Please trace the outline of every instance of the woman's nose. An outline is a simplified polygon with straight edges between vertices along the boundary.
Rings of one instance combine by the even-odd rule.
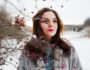
[[[51,21],[50,20],[49,26],[53,26],[53,22]]]

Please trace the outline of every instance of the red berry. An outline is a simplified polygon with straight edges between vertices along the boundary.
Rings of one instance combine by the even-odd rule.
[[[12,61],[12,58],[10,58],[10,61]]]
[[[4,59],[2,58],[4,57],[0,57],[0,60]]]
[[[61,8],[63,8],[63,5],[61,5]]]
[[[34,12],[30,12],[33,14],[34,14]]]
[[[23,9],[26,10],[26,8]]]
[[[76,66],[74,66],[74,69],[76,70]]]
[[[52,7],[53,6],[49,7],[52,8]]]
[[[29,52],[27,52],[29,51],[25,52],[25,55],[28,55]]]
[[[19,58],[19,61],[23,60],[21,59],[23,58]]]
[[[66,64],[64,63],[62,63],[61,68],[65,68],[66,66]]]
[[[56,46],[56,50],[57,49],[60,47]]]
[[[33,52],[30,54],[33,56],[35,56],[35,53]]]

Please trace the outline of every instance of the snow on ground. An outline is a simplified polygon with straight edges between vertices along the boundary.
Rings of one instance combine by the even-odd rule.
[[[78,38],[76,39],[72,39],[71,41],[75,47],[77,51],[80,58],[81,63],[84,70],[90,70],[90,65],[89,67],[90,63],[90,53],[89,55],[90,51],[90,39],[86,38]]]
[[[65,38],[69,39],[69,40],[71,43],[75,48],[79,56],[83,69],[84,70],[90,70],[90,65],[89,67],[90,63],[90,53],[89,55],[90,51],[90,38],[84,37],[83,36],[83,32],[82,34],[79,32],[75,32],[69,31],[71,32],[65,32],[64,35]]]
[[[64,32],[63,37],[67,38],[76,49],[77,52],[79,56],[83,69],[84,70],[90,70],[90,65],[89,67],[90,63],[90,53],[89,55],[90,51],[90,38],[85,37],[84,38],[80,32],[76,32],[68,31],[69,32]],[[10,64],[8,65],[4,66],[6,65],[2,66],[0,66],[0,70],[2,68],[4,70],[16,70],[16,68]],[[16,61],[17,61],[17,60],[16,59]]]

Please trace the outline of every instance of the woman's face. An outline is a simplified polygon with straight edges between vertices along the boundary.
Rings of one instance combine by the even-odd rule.
[[[40,25],[46,37],[46,38],[50,38],[56,34],[58,26],[57,21],[57,19],[54,13],[50,11],[49,12],[45,12],[42,16],[42,19],[40,21]]]

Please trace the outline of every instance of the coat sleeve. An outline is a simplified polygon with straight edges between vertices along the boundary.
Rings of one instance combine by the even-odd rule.
[[[72,66],[71,70],[82,70],[82,67],[80,62],[79,57],[75,49],[75,47],[72,51]]]
[[[25,53],[24,55],[24,50],[22,50],[19,60],[19,64],[17,68],[17,70],[25,70],[25,63],[24,59]]]

